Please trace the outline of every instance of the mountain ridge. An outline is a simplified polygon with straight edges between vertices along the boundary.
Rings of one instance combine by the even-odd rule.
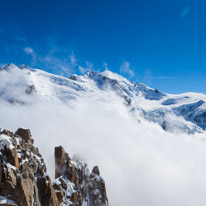
[[[167,94],[151,88],[141,83],[132,82],[123,77],[108,70],[98,73],[99,72],[90,71],[80,76],[76,75],[72,75],[68,78],[56,75],[37,69],[32,69],[27,66],[17,66],[13,64],[4,66],[1,70],[0,77],[5,78],[0,85],[0,100],[6,101],[15,104],[32,104],[42,98],[48,99],[52,101],[61,101],[67,104],[71,101],[75,101],[76,98],[95,96],[99,96],[103,101],[107,101],[104,94],[108,92],[111,92],[118,96],[131,114],[139,121],[139,116],[151,122],[158,123],[164,130],[171,131],[175,130],[178,133],[187,133],[192,134],[198,132],[202,133],[206,128],[206,95],[199,93],[186,93],[174,95],[175,94]],[[14,94],[14,87],[17,92]]]

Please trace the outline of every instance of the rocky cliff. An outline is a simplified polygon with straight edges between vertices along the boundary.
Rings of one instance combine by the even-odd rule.
[[[34,141],[29,130],[20,128],[14,133],[7,130],[0,131],[0,205],[37,206],[55,206],[60,205],[64,206],[68,205],[77,206],[93,206],[108,205],[108,201],[106,193],[106,189],[104,181],[100,175],[99,169],[96,165],[90,174],[88,167],[83,161],[77,160],[75,161],[71,159],[61,146],[55,148],[55,180],[53,183],[47,173],[46,166],[42,157],[38,150],[38,148],[34,146]]]
[[[96,206],[101,205],[107,205],[108,203],[106,192],[106,189],[104,181],[100,175],[99,169],[96,165],[93,169],[91,175],[87,166],[83,161],[75,161],[70,158],[68,154],[64,151],[63,147],[60,146],[55,148],[55,166],[56,164],[55,173],[55,178],[57,178],[54,184],[55,191],[60,202],[62,202],[67,205],[69,202],[73,202],[73,205],[92,205]],[[68,199],[67,196],[71,196]]]

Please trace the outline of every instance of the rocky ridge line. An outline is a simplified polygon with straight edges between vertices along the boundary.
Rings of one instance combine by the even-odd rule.
[[[38,150],[34,145],[34,141],[29,130],[20,128],[14,133],[7,130],[0,131],[0,205],[11,206],[11,205],[26,206],[81,206],[93,206],[108,205],[108,201],[106,193],[106,189],[104,181],[100,175],[99,169],[96,165],[90,175],[87,165],[84,162],[79,160],[75,161],[71,159],[61,146],[55,148],[55,164],[56,162],[55,171],[56,179],[53,184],[47,172],[46,165],[41,155]]]

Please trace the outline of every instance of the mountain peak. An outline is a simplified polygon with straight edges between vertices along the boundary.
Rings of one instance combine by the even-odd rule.
[[[18,66],[12,63],[8,63],[10,64],[6,64],[1,67],[1,70],[6,70],[7,71],[13,69],[15,69],[20,68]]]
[[[92,71],[88,71],[84,76],[88,77],[92,79],[100,79],[104,78],[105,80],[105,77],[109,79],[118,81],[119,82],[124,82],[128,84],[132,84],[131,83],[129,80],[118,74],[109,70],[106,70],[102,72],[98,72],[94,71],[90,70]]]
[[[118,81],[131,82],[122,76],[109,70],[106,70],[102,72],[101,71],[100,75],[107,77],[111,79],[116,79]]]
[[[18,65],[18,66],[13,63],[8,63],[10,64],[6,64],[1,67],[0,70],[4,70],[8,71],[20,69],[31,69],[28,65],[22,64],[23,65]]]

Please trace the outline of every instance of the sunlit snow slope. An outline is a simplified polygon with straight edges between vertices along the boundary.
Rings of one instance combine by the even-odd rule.
[[[128,111],[139,123],[142,117],[147,120],[159,124],[164,130],[179,133],[188,133],[203,132],[206,128],[206,95],[198,93],[187,93],[176,95],[163,93],[155,89],[150,88],[144,84],[131,82],[123,77],[119,75],[107,70],[101,73],[91,71],[82,76],[73,75],[69,78],[67,78],[55,75],[39,70],[30,68],[26,66],[18,66],[11,64],[3,67],[0,71],[0,101],[5,101],[11,103],[11,104],[28,105],[34,104],[45,99],[53,101],[60,101],[69,106],[76,98],[87,97],[94,97],[101,101],[109,102],[110,100],[106,94],[111,93],[117,94],[120,99],[125,105]]]

